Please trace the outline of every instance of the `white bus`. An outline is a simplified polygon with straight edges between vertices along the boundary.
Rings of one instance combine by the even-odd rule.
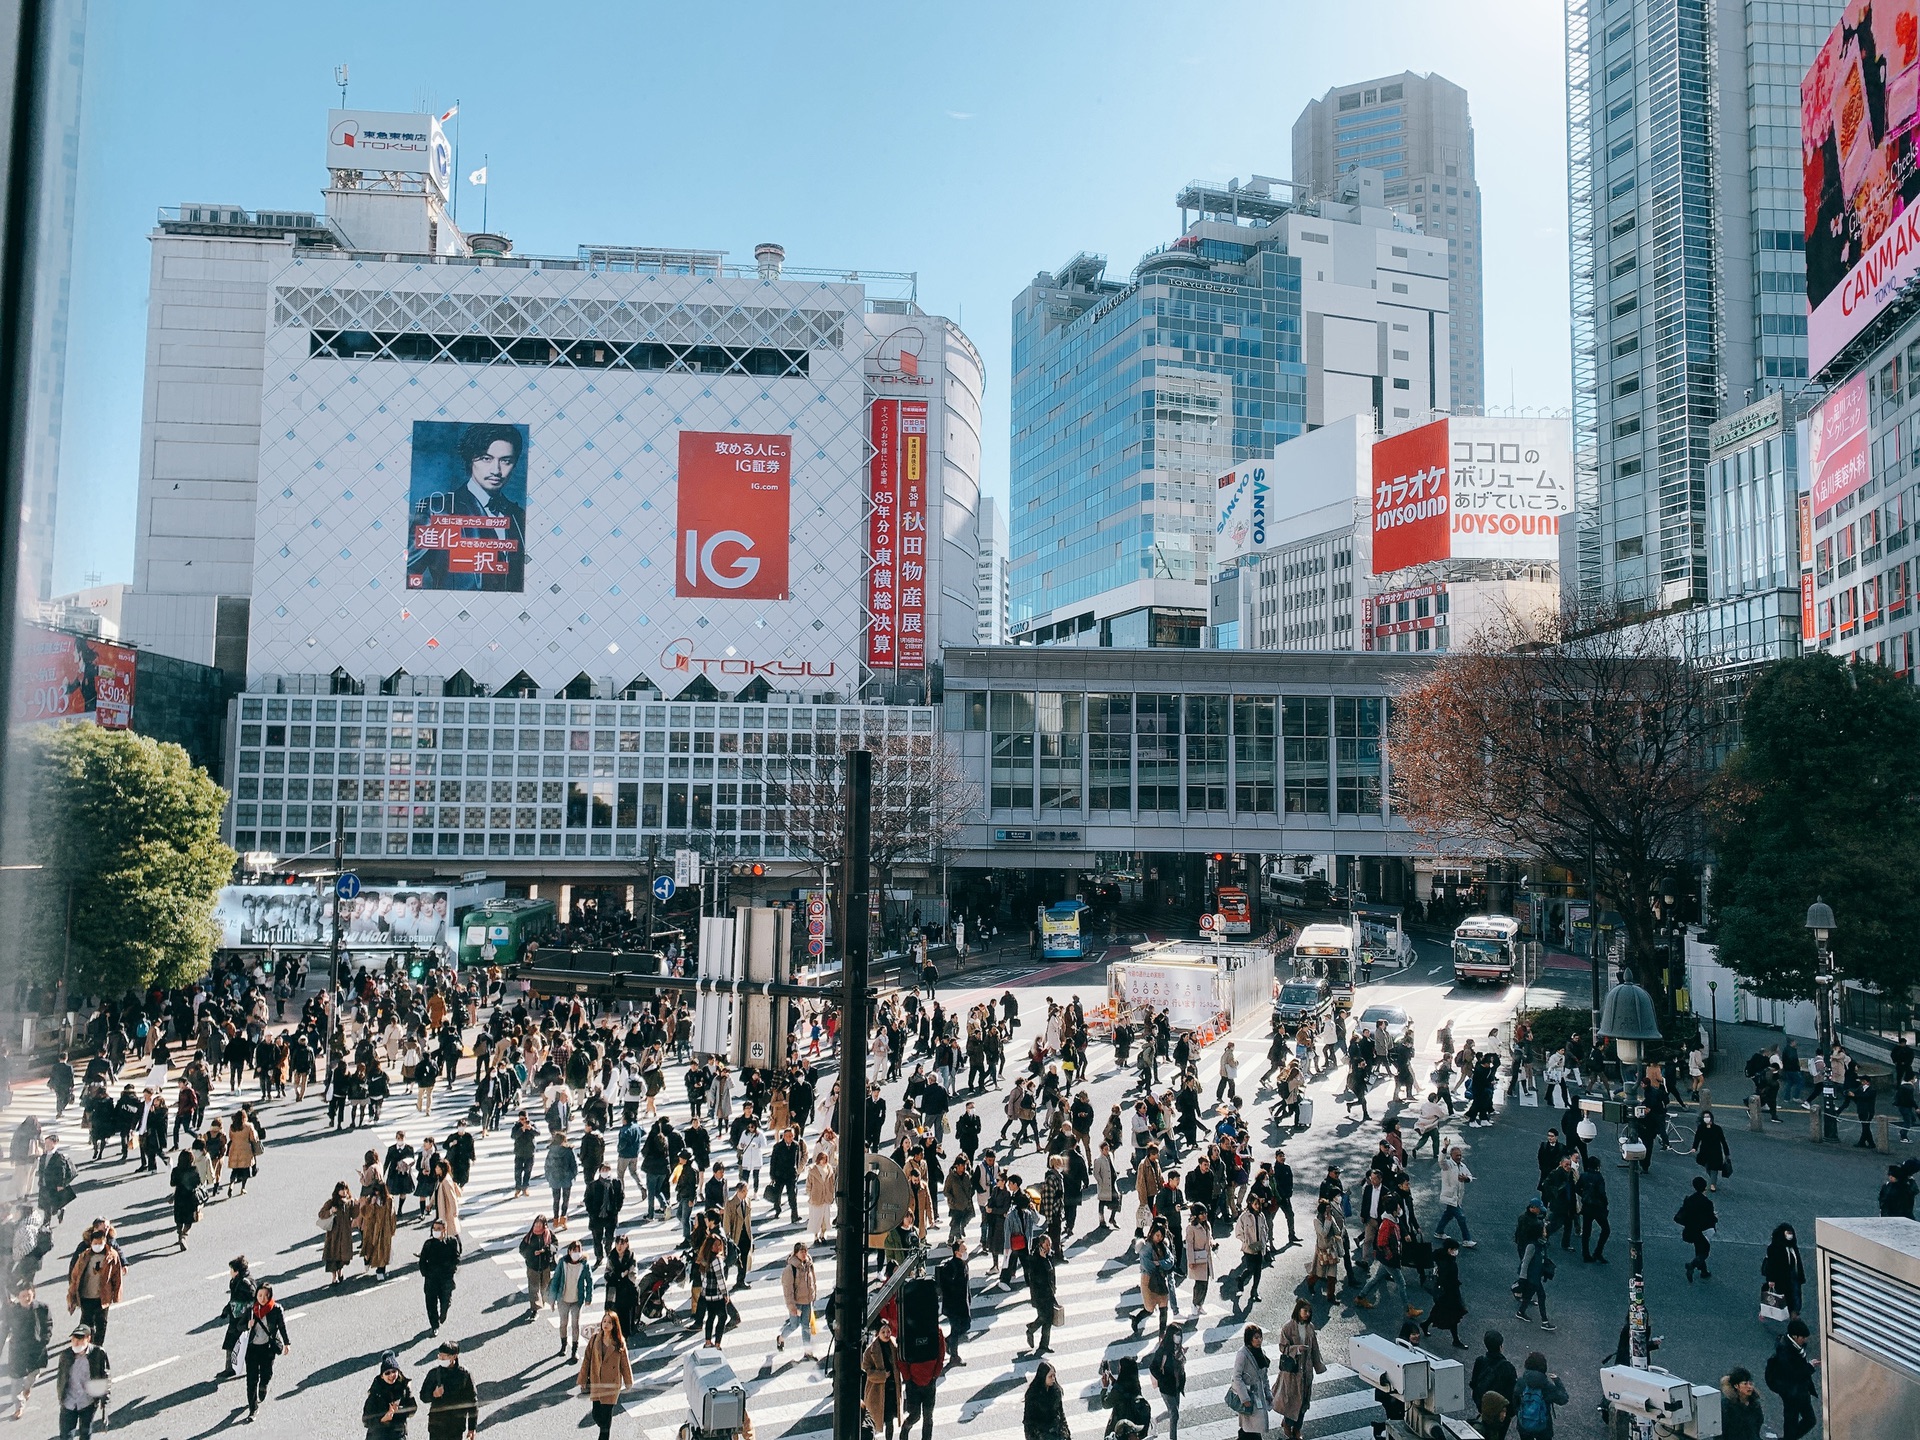
[[[1496,915],[1467,916],[1455,929],[1452,947],[1455,984],[1486,982],[1505,985],[1513,981],[1516,958],[1516,944],[1520,931],[1519,922],[1512,917]]]
[[[1296,969],[1324,977],[1329,981],[1336,1004],[1350,1004],[1354,993],[1354,967],[1358,951],[1354,928],[1350,924],[1317,923],[1304,926],[1293,948]]]

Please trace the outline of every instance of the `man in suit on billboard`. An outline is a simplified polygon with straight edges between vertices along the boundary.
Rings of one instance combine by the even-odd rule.
[[[525,509],[506,498],[505,489],[519,463],[523,444],[517,427],[505,424],[475,424],[464,427],[457,452],[466,469],[465,483],[430,498],[444,503],[431,514],[419,514],[422,502],[416,501],[408,569],[408,588],[433,590],[522,592],[525,555]],[[471,523],[460,524],[461,517],[474,517]],[[497,550],[486,543],[498,541]]]

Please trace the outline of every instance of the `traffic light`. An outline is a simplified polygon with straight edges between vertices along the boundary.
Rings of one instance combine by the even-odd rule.
[[[734,877],[761,877],[765,875],[766,871],[764,864],[757,862],[734,862],[730,868],[730,874]]]
[[[408,977],[415,982],[423,980],[425,975],[427,966],[425,957],[417,953],[409,956],[408,967]]]

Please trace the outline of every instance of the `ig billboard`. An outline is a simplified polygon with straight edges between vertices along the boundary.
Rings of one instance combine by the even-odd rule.
[[[1914,146],[1920,123],[1920,0],[1849,0],[1800,85],[1804,233],[1809,310],[1808,341],[1810,373],[1817,373],[1892,300],[1904,284],[1920,272],[1920,218]]]
[[[1810,483],[1809,509],[1816,515],[1828,510],[1838,501],[1860,489],[1870,477],[1867,411],[1867,377],[1861,373],[1839,388],[1811,414],[1808,420],[1807,460]]]
[[[1448,422],[1444,419],[1376,442],[1372,449],[1372,574],[1379,575],[1449,557],[1450,461]]]

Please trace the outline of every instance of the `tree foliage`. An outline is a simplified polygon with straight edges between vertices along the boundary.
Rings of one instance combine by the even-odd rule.
[[[1611,615],[1573,612],[1557,617],[1504,615],[1401,691],[1394,699],[1390,735],[1396,807],[1435,852],[1445,857],[1525,856],[1584,875],[1593,863],[1603,901],[1621,914],[1635,976],[1658,995],[1664,979],[1652,964],[1656,920],[1654,901],[1667,874],[1697,854],[1710,754],[1709,714],[1702,674],[1683,655],[1672,620],[1621,623]],[[1684,980],[1678,973],[1664,977],[1668,994]]]
[[[1809,999],[1814,993],[1815,949],[1805,925],[1806,908],[1818,897],[1833,907],[1837,926],[1832,948],[1841,974],[1899,991],[1920,981],[1920,881],[1920,700],[1911,684],[1881,666],[1845,664],[1832,655],[1812,654],[1776,663],[1757,678],[1743,706],[1741,740],[1714,789],[1710,812],[1717,859],[1710,892],[1720,959],[1767,996]]]
[[[158,983],[171,986],[197,977],[209,969],[218,933],[211,919],[219,891],[231,874],[236,855],[219,837],[219,821],[228,796],[179,746],[89,725],[65,725],[26,731],[16,739],[9,761],[30,853],[12,859],[43,867],[23,874],[22,906],[14,927],[28,975],[50,986],[60,979],[67,956],[67,913],[71,902],[71,994],[116,995]]]

